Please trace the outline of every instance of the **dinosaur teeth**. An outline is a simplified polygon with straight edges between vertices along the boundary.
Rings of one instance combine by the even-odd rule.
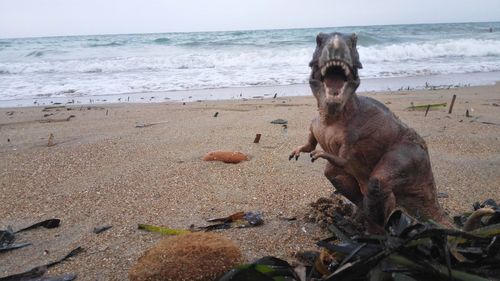
[[[350,72],[349,68],[344,64],[343,63],[342,67],[346,76],[349,76]]]
[[[323,75],[324,76],[329,68],[335,66],[341,67],[343,69],[345,76],[349,76],[351,73],[349,66],[344,62],[340,60],[334,60],[336,59],[326,62],[325,64],[320,70],[321,75]]]
[[[326,72],[327,66],[323,66],[325,67],[321,68],[321,75],[323,75],[324,76]]]

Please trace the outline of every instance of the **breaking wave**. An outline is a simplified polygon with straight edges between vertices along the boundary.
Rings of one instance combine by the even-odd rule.
[[[371,63],[383,61],[398,61],[417,60],[439,58],[481,57],[500,57],[500,41],[496,40],[466,39],[460,39],[458,40],[443,40],[435,42],[411,43],[407,43],[387,45],[378,45],[366,47],[360,46],[359,49],[360,56],[364,62]]]
[[[105,35],[40,38],[3,39],[0,42],[0,100],[15,97],[33,97],[39,95],[61,96],[115,94],[139,92],[235,87],[262,85],[280,85],[306,83],[310,69],[308,65],[315,47],[316,33],[338,31],[346,33],[356,32],[358,36],[358,47],[363,68],[359,74],[364,78],[396,77],[500,71],[500,32],[487,32],[491,25],[495,31],[500,30],[500,23],[478,23],[474,24],[386,26],[247,31]]]

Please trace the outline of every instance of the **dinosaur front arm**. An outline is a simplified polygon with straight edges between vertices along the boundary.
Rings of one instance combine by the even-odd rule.
[[[313,150],[310,155],[312,163],[313,162],[319,158],[322,158],[326,160],[334,166],[340,168],[344,168],[346,165],[348,161],[347,159],[327,153],[323,151]]]
[[[306,153],[312,152],[316,147],[318,143],[312,132],[312,128],[311,128],[308,136],[308,140],[307,143],[301,146],[296,147],[289,156],[289,160],[290,160],[295,157],[295,158],[297,161],[299,157],[301,152],[305,152]]]

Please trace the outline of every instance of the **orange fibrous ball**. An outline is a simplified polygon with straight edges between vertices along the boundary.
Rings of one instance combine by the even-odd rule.
[[[164,239],[143,254],[135,265],[129,270],[129,279],[132,281],[175,281],[188,280],[192,281],[203,280],[215,280],[237,265],[243,262],[243,257],[241,251],[233,242],[219,234],[199,232],[181,235]]]

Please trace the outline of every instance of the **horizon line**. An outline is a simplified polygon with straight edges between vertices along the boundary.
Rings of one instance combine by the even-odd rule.
[[[300,27],[280,28],[244,29],[246,28],[240,29],[216,30],[181,31],[173,31],[151,32],[143,32],[121,33],[113,33],[91,34],[82,34],[60,35],[39,36],[7,37],[0,37],[0,39],[4,40],[15,39],[25,39],[46,38],[69,37],[92,36],[122,35],[137,35],[141,34],[143,35],[152,34],[195,33],[207,33],[214,32],[212,33],[223,32],[240,32],[261,31],[272,30],[270,31],[301,29],[313,29],[336,28],[356,27],[381,26],[410,25],[421,25],[444,24],[459,24],[482,23],[496,23],[500,22],[500,21],[472,21],[468,22],[447,22],[405,23],[380,24],[366,25],[357,25],[335,26],[313,27]]]

